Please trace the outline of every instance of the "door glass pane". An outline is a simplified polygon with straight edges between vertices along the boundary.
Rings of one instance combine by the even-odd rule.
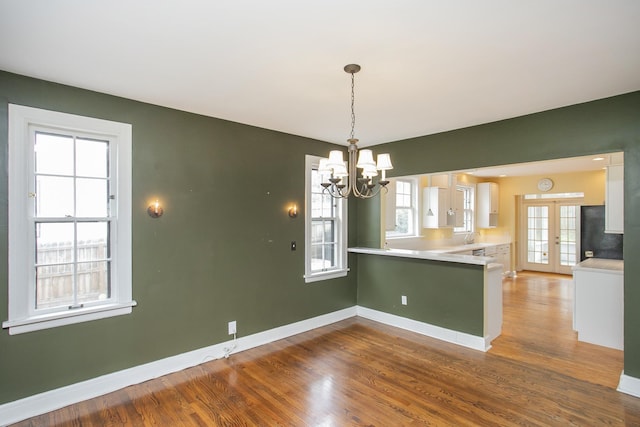
[[[548,246],[549,244],[548,239],[549,233],[548,224],[548,218],[549,210],[548,206],[527,206],[528,218],[528,246],[527,259],[529,263],[549,264]]]
[[[100,141],[78,138],[76,142],[76,176],[107,178],[108,164],[108,141]]]
[[[79,179],[76,180],[77,200],[76,206],[77,210],[76,217],[106,217],[108,214],[108,196],[107,181],[102,179]]]
[[[559,213],[560,217],[559,244],[560,242],[560,266],[572,266],[576,264],[577,256],[576,231],[576,220],[577,210],[576,206],[561,205]]]
[[[36,176],[36,217],[62,217],[74,215],[74,191],[73,187],[74,179],[70,178],[46,176]]]
[[[35,173],[40,174],[67,175],[73,175],[73,138],[69,136],[54,135],[44,133],[36,132],[35,137]]]

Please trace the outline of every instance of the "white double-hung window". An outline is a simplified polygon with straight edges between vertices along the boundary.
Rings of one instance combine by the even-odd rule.
[[[341,198],[335,199],[321,186],[322,178],[318,171],[319,157],[306,155],[306,174],[305,231],[305,281],[309,282],[345,276],[348,270],[347,263],[347,201]]]
[[[133,305],[131,285],[131,125],[9,104],[9,319],[2,324],[12,334],[20,333],[129,313]]]

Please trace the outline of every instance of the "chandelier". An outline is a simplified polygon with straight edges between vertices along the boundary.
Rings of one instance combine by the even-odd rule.
[[[354,96],[354,75],[362,68],[356,64],[349,64],[344,67],[345,72],[351,74],[351,131],[348,149],[348,161],[344,162],[342,150],[330,150],[329,158],[320,159],[318,171],[322,178],[322,186],[333,198],[348,198],[352,193],[355,197],[366,199],[374,197],[378,194],[383,187],[387,191],[386,185],[390,183],[386,178],[386,171],[393,168],[389,154],[378,154],[376,163],[374,161],[372,151],[367,149],[358,150],[357,144],[359,140],[355,138],[354,133],[355,123]],[[378,176],[378,170],[382,173],[376,184],[373,179]]]

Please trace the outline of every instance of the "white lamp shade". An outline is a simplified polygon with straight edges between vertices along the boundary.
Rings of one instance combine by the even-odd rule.
[[[331,167],[328,166],[329,159],[327,158],[321,158],[319,161],[318,168],[318,172],[322,175],[330,174],[331,172]]]
[[[380,170],[389,170],[393,169],[393,167],[391,161],[390,156],[387,152],[382,154],[378,154],[377,159],[377,169]]]
[[[362,175],[363,177],[370,178],[374,177],[378,175],[378,173],[374,166],[372,167],[368,166],[364,168],[363,167]]]
[[[343,161],[342,163],[337,165],[333,166],[333,175],[336,177],[344,177],[348,176],[348,174],[346,162]]]
[[[330,153],[328,161],[327,166],[334,169],[334,174],[336,168],[342,166],[340,165],[344,165],[343,154],[341,151],[337,150],[331,150]]]
[[[373,167],[375,168],[375,163],[373,159],[373,155],[372,151],[367,149],[364,149],[359,151],[359,153],[358,160],[356,165],[358,168]]]

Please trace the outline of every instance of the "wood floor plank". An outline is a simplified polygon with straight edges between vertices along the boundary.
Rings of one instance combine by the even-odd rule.
[[[471,426],[625,426],[640,426],[640,399],[615,391],[623,365],[622,351],[579,342],[572,328],[572,282],[570,277],[525,273],[503,281],[504,317],[503,331],[486,354],[360,318],[352,318],[254,349],[232,355],[229,359],[216,360],[18,423],[14,427],[125,426],[391,426],[414,425]]]

